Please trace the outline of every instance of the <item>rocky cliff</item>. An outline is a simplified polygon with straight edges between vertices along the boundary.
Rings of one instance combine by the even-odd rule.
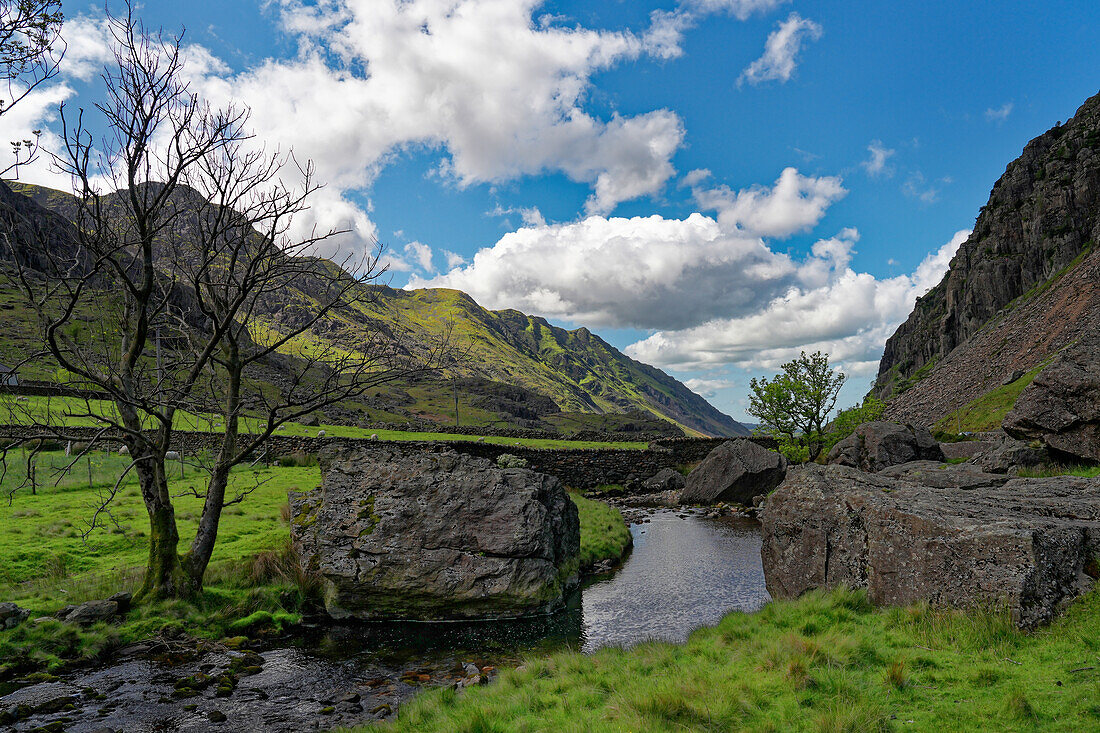
[[[1030,373],[1067,346],[1097,333],[1100,298],[1095,286],[1099,265],[1093,245],[1100,236],[1100,98],[1098,94],[1084,103],[1073,118],[1032,140],[994,186],[987,204],[981,209],[971,237],[961,246],[943,280],[918,301],[911,315],[887,342],[874,393],[889,400],[886,417],[931,424],[984,395],[1035,375]]]

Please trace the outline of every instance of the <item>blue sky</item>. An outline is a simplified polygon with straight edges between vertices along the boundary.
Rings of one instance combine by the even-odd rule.
[[[911,309],[913,299],[937,281],[995,181],[1028,140],[1068,117],[1100,87],[1100,6],[1093,2],[814,2],[771,0],[705,0],[550,2],[527,0],[349,0],[343,2],[148,2],[138,10],[149,26],[186,30],[193,86],[217,105],[232,100],[252,106],[258,135],[314,159],[328,184],[308,223],[353,228],[344,248],[364,247],[373,233],[388,246],[391,285],[443,285],[464,288],[485,306],[539,313],[565,326],[585,325],[628,353],[672,372],[733,416],[743,420],[748,378],[768,374],[802,348],[828,350],[851,376],[841,404],[857,402],[871,381],[884,340]],[[58,101],[90,107],[98,93],[92,72],[106,60],[98,5],[65,2],[70,65],[52,89],[23,105],[20,118],[3,122],[56,128],[50,113]],[[26,176],[59,186],[45,170]]]

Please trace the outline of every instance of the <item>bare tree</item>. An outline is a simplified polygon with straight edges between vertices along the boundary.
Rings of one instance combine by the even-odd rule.
[[[0,0],[0,78],[6,82],[6,92],[0,95],[0,115],[6,113],[43,83],[57,74],[65,50],[59,34],[63,19],[60,0]],[[11,142],[14,160],[0,172],[4,175],[34,161],[39,149],[39,129],[28,132],[28,137]]]
[[[13,240],[23,231],[8,232],[9,259],[15,261],[12,276],[39,317],[45,346],[41,354],[71,375],[72,382],[108,395],[115,408],[112,415],[88,402],[82,416],[100,426],[93,443],[119,435],[128,450],[150,520],[150,545],[146,576],[137,597],[189,597],[200,589],[215,546],[222,509],[246,496],[249,489],[227,497],[231,470],[254,455],[279,427],[329,405],[360,397],[373,387],[414,373],[434,370],[449,347],[446,338],[415,359],[395,342],[341,326],[341,312],[358,307],[369,291],[363,284],[382,275],[378,253],[335,261],[310,256],[317,246],[342,233],[331,231],[292,237],[292,218],[304,211],[318,187],[312,166],[258,145],[248,131],[247,109],[210,109],[182,81],[179,39],[147,33],[130,11],[111,20],[116,64],[103,74],[107,99],[96,107],[106,120],[107,134],[96,144],[80,111],[75,117],[62,108],[65,150],[54,162],[73,178],[76,197],[72,249],[39,243],[37,251]],[[165,459],[183,419],[215,415],[224,426],[204,467],[208,472],[198,530],[182,552]],[[64,425],[38,418],[20,439],[68,438]],[[287,355],[295,341],[323,322],[331,329],[314,348]],[[91,521],[92,528],[108,516],[119,485],[106,492]],[[273,316],[295,297],[304,303],[292,321],[274,322]],[[99,333],[83,333],[75,325],[98,323]],[[272,369],[279,374],[278,385],[263,384]],[[31,260],[45,261],[45,267],[30,267]],[[300,183],[286,185],[284,174]]]

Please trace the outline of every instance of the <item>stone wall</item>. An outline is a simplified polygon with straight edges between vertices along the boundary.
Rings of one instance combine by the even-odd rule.
[[[390,450],[394,448],[411,453],[453,451],[467,455],[495,460],[502,454],[511,454],[527,460],[531,469],[554,476],[571,488],[588,489],[610,484],[630,485],[648,478],[664,468],[676,468],[702,460],[712,449],[728,439],[662,439],[651,443],[645,450],[601,449],[545,449],[471,441],[376,441],[360,438],[318,437],[274,435],[266,443],[265,455],[269,460],[295,453],[318,454],[323,446],[352,445]],[[216,433],[189,431],[176,431],[173,436],[172,449],[188,454],[214,449],[219,443],[220,435]],[[91,440],[95,433],[95,428],[66,428],[65,435],[75,440]],[[776,448],[774,440],[766,438],[732,438],[728,440],[750,440],[772,450]],[[20,434],[22,428],[0,427],[0,436]],[[102,439],[112,445],[121,445],[120,439],[116,437]]]

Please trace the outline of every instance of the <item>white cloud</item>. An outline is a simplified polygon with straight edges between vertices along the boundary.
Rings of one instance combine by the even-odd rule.
[[[282,5],[282,25],[300,41],[301,55],[290,61],[268,60],[238,75],[198,74],[196,87],[215,101],[239,100],[254,107],[254,123],[261,135],[314,160],[323,179],[342,191],[366,189],[391,157],[410,144],[437,146],[446,154],[439,172],[460,186],[557,171],[594,188],[586,208],[591,212],[608,212],[622,201],[657,193],[675,172],[670,160],[685,136],[678,115],[662,108],[632,116],[614,114],[603,121],[583,109],[593,74],[645,54],[668,55],[670,41],[642,37],[629,32],[600,31],[531,20],[540,0],[505,2],[498,0],[353,0],[309,6],[287,0]]]
[[[758,236],[785,237],[801,231],[808,231],[818,224],[828,207],[847,193],[838,177],[808,177],[800,174],[794,167],[784,169],[772,188],[754,186],[734,192],[727,185],[709,189],[694,189],[694,198],[704,210],[718,211],[718,222],[728,229],[734,229]]]
[[[421,269],[427,272],[434,272],[433,261],[433,253],[431,247],[418,241],[408,242],[404,247],[405,254],[415,260]]]
[[[827,272],[847,265],[850,249],[858,234],[851,230],[817,244],[810,256],[800,263],[768,248],[761,236],[785,236],[814,226],[830,204],[845,193],[837,178],[807,178],[788,168],[771,189],[753,187],[736,193],[723,188],[696,194],[719,212],[716,218],[697,213],[683,219],[668,219],[658,216],[623,218],[589,217],[576,223],[531,225],[505,235],[493,246],[481,249],[469,264],[431,279],[411,278],[408,287],[450,287],[463,290],[487,307],[517,309],[594,326],[679,329],[689,328],[710,319],[751,314],[796,285],[821,282]]]
[[[679,186],[682,187],[697,187],[704,181],[712,177],[712,173],[709,169],[703,168],[701,169],[695,169],[690,171],[682,177]]]
[[[444,249],[442,252],[446,261],[447,270],[450,270],[463,265],[466,263],[466,259],[461,255],[452,251]]]
[[[929,183],[921,171],[914,171],[902,185],[902,192],[907,196],[917,199],[926,204],[931,204],[938,200],[940,189],[939,184],[950,184],[952,180],[948,177],[942,178],[936,183]]]
[[[823,33],[822,26],[810,20],[802,18],[798,13],[793,12],[767,37],[764,54],[744,69],[738,80],[739,85],[745,82],[755,85],[767,81],[778,81],[783,84],[790,79],[797,65],[797,58],[806,40],[818,40]]]
[[[988,121],[998,122],[1005,121],[1013,110],[1014,105],[1011,101],[998,108],[987,108],[984,114]]]
[[[686,6],[700,12],[727,12],[740,20],[747,20],[753,13],[765,14],[789,2],[789,0],[687,0]]]
[[[728,389],[736,386],[733,381],[721,379],[691,378],[684,380],[684,384],[691,390],[702,397],[709,399],[715,397],[720,390]]]
[[[734,365],[748,369],[774,369],[803,350],[823,350],[848,373],[860,376],[874,373],[886,339],[908,315],[917,299],[940,281],[954,253],[971,232],[963,230],[923,260],[912,274],[883,279],[852,271],[841,258],[826,281],[810,286],[795,286],[750,315],[715,319],[691,328],[674,331],[661,331],[625,349],[631,357],[659,366],[686,369],[705,369]]]
[[[65,47],[65,54],[59,69],[64,75],[86,82],[103,71],[105,65],[114,60],[109,41],[111,37],[107,21],[102,18],[93,19],[82,15],[65,19],[61,32]]]
[[[881,140],[873,140],[867,147],[870,157],[861,164],[869,176],[874,177],[882,176],[889,177],[893,175],[893,168],[887,166],[887,161],[896,154],[896,150],[886,148]]]
[[[467,266],[429,280],[413,278],[407,287],[454,287],[465,291],[487,308],[507,307],[596,326],[627,326],[641,328],[683,328],[722,314],[751,312],[787,287],[798,271],[787,256],[773,253],[757,238],[724,232],[715,219],[696,213],[682,220],[659,217],[607,218],[594,216],[575,223],[527,227],[504,235],[494,246],[481,249]]]

